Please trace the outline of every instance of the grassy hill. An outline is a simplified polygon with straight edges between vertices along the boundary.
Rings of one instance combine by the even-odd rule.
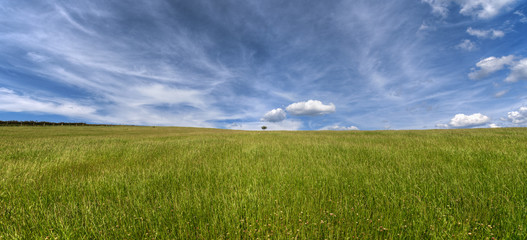
[[[527,128],[405,131],[367,131],[253,132],[206,129],[161,127],[134,127],[56,126],[52,127],[0,127],[0,239],[58,238],[63,239],[287,239],[295,238],[306,239],[458,239],[527,238]]]

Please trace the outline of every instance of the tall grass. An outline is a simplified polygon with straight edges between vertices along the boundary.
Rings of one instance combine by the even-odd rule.
[[[500,129],[345,132],[247,132],[209,129],[133,127],[4,127],[0,128],[0,239],[255,239],[356,239],[481,239],[527,239],[527,129],[517,128]]]

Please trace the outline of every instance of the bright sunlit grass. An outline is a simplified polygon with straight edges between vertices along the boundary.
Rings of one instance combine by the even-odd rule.
[[[313,132],[247,132],[210,129],[143,127],[0,127],[0,239],[43,239],[47,238],[72,239],[268,239],[355,239],[458,239],[527,238],[527,129],[519,128],[500,129],[346,132],[317,131]]]

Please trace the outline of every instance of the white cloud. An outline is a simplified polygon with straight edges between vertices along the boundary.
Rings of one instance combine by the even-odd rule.
[[[493,128],[500,128],[502,127],[494,123],[492,123],[488,125],[490,126],[488,127]]]
[[[444,17],[448,14],[448,6],[450,3],[450,1],[448,0],[422,0],[422,2],[428,3],[432,8],[433,13],[440,15]]]
[[[506,66],[504,65],[509,65],[513,64],[515,56],[514,58],[513,54],[508,56],[504,56],[500,58],[497,58],[493,56],[482,60],[475,64],[479,69],[472,72],[468,75],[470,79],[480,79],[485,77],[491,74],[504,68]]]
[[[437,128],[449,128],[449,125],[447,124],[441,123],[439,123],[435,125]]]
[[[418,30],[421,31],[425,31],[431,29],[431,28],[432,27],[427,24],[423,22],[419,28]]]
[[[497,92],[494,96],[497,98],[504,96],[509,90],[504,90]]]
[[[285,118],[286,120],[286,112],[281,108],[276,108],[278,109],[274,109],[266,113],[261,120],[261,121],[266,122],[279,122],[284,120]]]
[[[511,69],[511,73],[509,75],[505,80],[507,82],[515,82],[519,80],[527,80],[527,58],[523,58],[525,59],[522,59],[513,65],[510,69]]]
[[[0,87],[0,95],[3,94],[13,94],[16,93],[12,90],[6,88]]]
[[[527,18],[523,13],[519,11],[515,11],[514,14],[519,16],[520,18],[520,22],[525,23],[527,23]]]
[[[26,112],[61,115],[84,121],[97,123],[120,124],[145,125],[184,126],[207,127],[214,127],[213,125],[202,120],[211,117],[203,113],[194,111],[185,112],[185,114],[176,114],[152,108],[144,107],[137,107],[123,104],[115,105],[109,105],[102,109],[77,103],[73,100],[69,99],[52,99],[18,94],[10,89],[0,88],[0,112]],[[222,115],[212,110],[209,114],[215,117]]]
[[[474,16],[482,19],[486,19],[491,18],[499,14],[502,10],[506,10],[509,6],[518,1],[516,0],[456,0],[461,6],[460,13],[466,15]]]
[[[88,29],[84,26],[73,19],[70,15],[63,7],[59,5],[55,5],[55,7],[58,13],[72,26],[78,30],[79,30],[87,34],[94,35],[95,35],[94,32]]]
[[[47,61],[49,58],[39,54],[33,52],[29,52],[26,54],[28,58],[32,61],[39,63],[41,63]]]
[[[72,117],[83,117],[88,116],[96,112],[95,108],[61,100],[57,101],[35,99],[31,97],[16,94],[14,91],[4,88],[0,88],[0,111],[11,112],[34,112],[51,114],[55,114]]]
[[[516,111],[514,111],[508,112],[507,116],[507,120],[513,123],[514,124],[526,124],[527,122],[527,107],[521,107]]]
[[[305,115],[312,116],[323,115],[336,112],[335,111],[335,106],[332,102],[328,105],[323,104],[321,101],[315,100],[309,100],[306,102],[299,102],[291,104],[286,108],[287,112],[291,114],[292,115]]]
[[[330,125],[332,126],[327,126],[319,130],[329,130],[342,131],[357,130],[361,130],[358,127],[354,126],[348,126],[350,127],[335,125]]]
[[[495,72],[504,69],[507,65],[510,70],[510,74],[506,77],[505,82],[515,82],[519,80],[527,80],[527,58],[522,59],[518,61],[515,61],[516,56],[511,55],[507,56],[504,56],[500,58],[497,58],[493,56],[482,60],[475,65],[480,68],[477,70],[473,69],[473,71],[468,74],[469,78],[474,79],[480,79],[486,77],[491,74]]]
[[[468,34],[479,38],[486,39],[488,38],[493,39],[504,37],[505,33],[503,32],[504,31],[491,29],[487,30],[480,30],[469,27],[466,31]]]
[[[129,93],[122,97],[121,102],[127,102],[128,104],[140,106],[140,105],[153,104],[174,104],[185,103],[193,106],[198,108],[206,106],[204,101],[205,97],[205,92],[192,89],[178,89],[167,85],[159,84],[148,84],[146,85],[141,85],[131,88]]]
[[[471,115],[460,114],[456,114],[450,121],[448,125],[451,127],[457,128],[472,127],[484,125],[490,121],[490,118],[480,113],[476,113]]]
[[[461,43],[456,46],[457,48],[462,49],[468,51],[472,51],[476,49],[477,48],[475,44],[471,41],[467,39],[466,39],[461,42]]]
[[[460,7],[459,13],[467,16],[471,16],[476,17],[482,19],[486,19],[491,18],[497,15],[501,12],[508,9],[508,7],[518,0],[422,0],[422,2],[428,3],[432,7],[432,11],[436,14],[446,17],[448,14],[448,8],[451,2],[458,4]]]

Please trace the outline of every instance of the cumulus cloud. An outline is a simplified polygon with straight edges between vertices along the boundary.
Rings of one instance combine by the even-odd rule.
[[[476,65],[479,69],[480,70],[475,70],[470,73],[468,75],[470,79],[480,79],[486,77],[491,74],[495,72],[503,69],[506,65],[510,65],[514,63],[514,58],[516,58],[512,55],[508,55],[510,56],[504,56],[500,58],[497,58],[493,56],[489,57],[478,62]]]
[[[274,109],[266,113],[261,119],[261,121],[266,122],[279,122],[284,120],[285,118],[286,120],[286,112],[281,108],[276,108],[278,109]]]
[[[327,126],[321,129],[322,130],[329,130],[342,131],[357,130],[361,130],[358,127],[354,126],[348,126],[350,127],[335,125],[331,125],[333,126]]]
[[[457,48],[462,49],[468,51],[472,51],[476,49],[477,48],[475,44],[470,40],[466,39],[464,39],[460,44],[456,45]]]
[[[484,39],[489,39],[487,38],[494,39],[504,37],[505,33],[503,32],[504,31],[491,29],[487,30],[480,30],[469,27],[466,31],[469,35]]]
[[[511,72],[507,78],[504,80],[507,82],[515,82],[519,80],[527,80],[527,58],[524,58],[514,64],[511,68]]]
[[[459,0],[456,2],[460,2],[461,8],[460,13],[466,15],[475,16],[482,19],[486,19],[491,18],[495,16],[517,1],[518,0]]]
[[[497,15],[501,12],[505,10],[511,5],[518,0],[422,0],[422,2],[428,3],[432,8],[433,12],[444,17],[448,16],[448,8],[451,3],[455,3],[459,5],[460,9],[459,13],[467,16],[471,16],[476,17],[482,19],[486,19],[491,18]]]
[[[495,72],[504,69],[507,65],[510,70],[510,74],[506,77],[505,82],[515,82],[519,80],[527,80],[527,58],[521,59],[519,61],[515,61],[516,57],[512,55],[504,56],[500,58],[497,58],[493,56],[480,61],[475,65],[480,69],[474,70],[468,75],[470,79],[480,79],[486,77]]]
[[[451,127],[458,128],[473,127],[480,126],[486,124],[490,121],[490,118],[480,113],[476,113],[471,115],[460,114],[456,114],[450,121],[448,125]]]
[[[502,127],[494,123],[488,125],[490,126],[488,127],[493,128],[500,128]]]
[[[516,111],[514,111],[508,112],[507,116],[507,120],[513,123],[514,124],[520,125],[521,124],[526,124],[527,122],[527,107],[521,107]]]
[[[315,100],[309,100],[305,102],[299,102],[291,104],[286,108],[287,112],[291,114],[292,115],[296,115],[298,116],[303,115],[312,116],[323,115],[336,112],[335,111],[335,104],[331,103],[327,105],[323,104],[321,101]]]

